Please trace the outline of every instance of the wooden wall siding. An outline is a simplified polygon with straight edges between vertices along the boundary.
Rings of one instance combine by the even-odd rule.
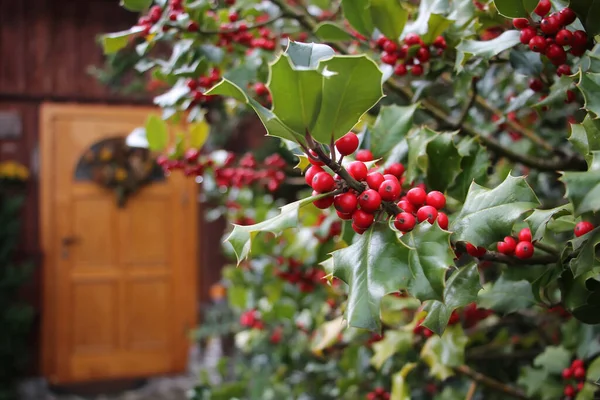
[[[126,29],[136,22],[137,15],[121,8],[117,0],[0,0],[0,96],[5,98],[35,100],[42,98],[69,100],[97,100],[103,102],[109,100],[117,100],[123,97],[110,92],[85,71],[91,65],[102,65],[103,55],[96,38],[98,34]]]

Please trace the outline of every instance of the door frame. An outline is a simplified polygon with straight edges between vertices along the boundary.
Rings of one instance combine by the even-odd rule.
[[[86,105],[70,103],[41,103],[39,110],[38,138],[39,142],[39,172],[38,176],[39,190],[39,237],[41,250],[43,255],[41,269],[42,292],[40,309],[41,313],[40,334],[41,338],[40,361],[42,374],[51,382],[57,380],[56,323],[56,280],[54,275],[57,271],[56,260],[58,250],[53,245],[53,235],[55,231],[54,190],[55,140],[58,133],[53,128],[54,121],[62,116],[92,116],[108,118],[121,115],[129,115],[132,111],[158,115],[161,111],[155,107],[141,106]],[[198,312],[197,307],[200,272],[199,244],[200,232],[200,224],[196,223],[194,229],[190,229],[190,234],[186,235],[183,247],[186,251],[185,260],[190,260],[181,266],[187,284],[192,286],[190,290],[180,295],[181,304],[179,312],[192,330],[198,324]],[[177,343],[174,356],[174,368],[184,370],[187,366],[187,360],[191,341],[185,340]],[[187,216],[190,221],[198,221],[198,214],[202,212],[201,204],[197,202],[198,187],[191,178],[189,186],[186,191],[196,206],[192,207],[192,215]]]

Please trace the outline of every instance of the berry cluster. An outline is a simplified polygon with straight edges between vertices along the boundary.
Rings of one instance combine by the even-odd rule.
[[[565,28],[577,19],[575,12],[569,8],[565,8],[559,12],[556,12],[549,15],[551,8],[551,4],[550,0],[541,0],[533,12],[541,17],[541,21],[537,22],[532,19],[520,18],[513,19],[513,26],[520,31],[520,39],[521,43],[528,45],[531,50],[544,55],[549,59],[551,63],[558,67],[557,72],[559,75],[566,74],[570,74],[570,67],[566,64],[567,60],[567,50],[574,56],[579,56],[583,55],[588,45],[588,36],[583,30],[571,31]]]
[[[583,360],[579,359],[575,359],[569,368],[565,368],[562,372],[562,378],[567,382],[574,380],[577,382],[575,386],[568,382],[564,389],[564,395],[568,398],[573,398],[576,394],[582,390],[585,383],[586,376],[586,372]]]
[[[506,236],[503,241],[497,243],[497,248],[500,253],[508,255],[514,255],[518,258],[523,259],[531,258],[534,252],[534,247],[532,243],[532,236],[531,232],[529,228],[523,228],[518,235],[518,241],[510,236]]]
[[[311,267],[306,269],[301,262],[293,259],[285,259],[281,257],[278,259],[279,267],[276,272],[276,275],[282,279],[287,281],[293,285],[297,285],[301,292],[306,293],[314,292],[316,285],[325,284],[326,282],[323,278],[325,277],[325,273],[322,269]]]
[[[261,330],[264,329],[264,325],[260,318],[258,311],[254,309],[243,312],[240,317],[240,324],[244,327]]]
[[[493,311],[485,309],[478,308],[476,303],[470,303],[462,309],[462,313],[463,327],[466,329],[470,328],[476,325],[481,321],[487,318],[494,313]]]
[[[268,88],[265,84],[261,82],[258,82],[251,86],[251,87],[256,94],[257,98],[258,101],[264,106],[268,108],[270,108],[270,106],[272,102],[272,98],[270,92]]]
[[[413,329],[413,334],[417,336],[420,336],[424,338],[428,338],[432,336],[433,336],[434,332],[427,328],[421,325],[423,324],[424,318],[423,318],[418,321],[416,325]]]
[[[283,329],[280,325],[273,330],[273,331],[270,336],[269,340],[271,344],[278,344],[281,342],[283,334]]]
[[[406,75],[410,67],[410,73],[414,76],[419,76],[423,75],[425,71],[425,67],[430,60],[432,52],[438,56],[440,56],[446,48],[447,44],[443,36],[439,36],[430,44],[426,44],[418,34],[410,33],[404,39],[400,45],[384,36],[379,37],[376,43],[377,47],[384,51],[381,55],[381,61],[386,64],[393,66],[395,74],[401,76]]]
[[[315,233],[316,238],[318,239],[320,243],[325,243],[329,241],[335,237],[340,235],[342,231],[342,226],[340,221],[335,221],[330,224],[328,232],[322,236]],[[317,221],[317,226],[321,226],[321,225],[325,220],[327,218],[325,214],[320,214]]]
[[[247,153],[241,157],[236,166],[235,156],[230,155],[222,167],[215,167],[214,170],[215,179],[218,186],[223,187],[240,187],[254,185],[260,186],[271,192],[276,192],[287,176],[283,170],[287,164],[283,158],[277,154],[272,155],[268,157],[260,164],[251,153]]]
[[[591,231],[595,228],[593,224],[591,222],[587,221],[579,221],[574,228],[574,234],[577,238],[584,235]]]
[[[448,218],[446,214],[440,211],[446,204],[446,199],[442,192],[436,191],[432,191],[428,193],[421,187],[416,187],[411,189],[407,192],[405,197],[401,198],[397,204],[399,208],[404,211],[395,216],[394,223],[395,228],[405,233],[413,229],[417,221],[422,222],[426,220],[432,225],[436,220],[442,229],[448,229]]]
[[[250,29],[247,23],[243,21],[239,21],[239,16],[234,10],[228,14],[229,23],[220,24],[219,29],[223,32],[219,33],[217,45],[220,47],[225,48],[229,51],[233,51],[233,45],[238,44],[252,49],[257,48],[270,51],[276,50],[276,38],[273,32],[268,28],[264,26],[254,29]],[[257,16],[255,21],[258,25],[268,20],[269,16],[265,14]],[[218,16],[215,12],[207,15],[212,16],[218,20]]]
[[[538,120],[538,115],[535,111],[531,110],[523,115],[519,115],[514,111],[508,112],[506,115],[506,119],[510,121],[518,124],[524,127],[530,127]],[[518,132],[510,130],[508,123],[503,122],[498,125],[499,129],[503,131],[507,131],[510,137],[514,142],[519,141],[523,136]],[[494,113],[491,117],[492,122],[496,122],[500,121],[501,117]],[[511,95],[507,99],[508,104],[515,96]]]
[[[384,388],[380,387],[378,387],[373,391],[368,393],[366,397],[367,400],[389,400],[391,395]]]
[[[221,76],[220,72],[217,68],[213,68],[210,73],[202,76],[196,79],[190,79],[187,81],[187,85],[190,90],[190,97],[192,100],[191,105],[201,105],[213,101],[218,98],[218,96],[212,95],[206,95],[204,92],[212,87],[221,80]]]

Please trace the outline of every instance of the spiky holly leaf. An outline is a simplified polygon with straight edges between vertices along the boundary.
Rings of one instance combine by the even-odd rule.
[[[387,37],[395,41],[399,38],[403,31],[405,25],[408,19],[408,13],[397,0],[370,0],[370,11],[374,26]]]
[[[407,106],[390,105],[382,107],[375,122],[370,130],[371,134],[371,150],[375,158],[381,158],[386,156],[394,147],[397,144],[403,140],[412,126],[414,113],[418,107],[418,104]]]
[[[571,0],[568,6],[574,10],[585,28],[585,30],[590,37],[597,35],[600,31],[600,22],[597,17],[600,13],[600,3],[596,0]]]
[[[567,310],[577,319],[587,324],[596,324],[600,323],[600,281],[598,281],[599,271],[593,270],[576,277],[575,279],[570,269],[565,269],[559,281],[561,283],[560,287],[562,296],[562,302]]]
[[[383,339],[377,342],[372,345],[374,353],[371,359],[371,363],[378,371],[389,358],[398,353],[405,353],[412,349],[412,345],[414,337],[413,333],[409,331],[397,330],[388,330],[385,334]]]
[[[465,40],[461,41],[457,47],[457,56],[455,64],[455,68],[457,72],[461,72],[466,62],[473,56],[482,58],[487,60],[502,52],[515,46],[520,43],[520,32],[516,30],[507,30],[499,36],[489,41]]]
[[[569,367],[571,360],[571,354],[568,350],[561,346],[549,346],[545,348],[544,352],[538,355],[533,362],[534,366],[539,367],[551,374],[560,374],[565,368]]]
[[[332,22],[327,21],[321,23],[316,26],[314,32],[317,37],[326,42],[347,41],[354,38],[342,27]]]
[[[444,380],[453,375],[454,375],[453,367],[461,366],[464,362],[464,353],[468,339],[459,323],[447,328],[442,336],[431,336],[425,343],[420,354],[421,358],[430,368],[430,375],[439,380]]]
[[[106,34],[101,36],[101,40],[104,53],[106,55],[115,53],[127,46],[127,45],[132,37],[142,32],[144,28],[140,26],[135,26],[127,30]]]
[[[425,43],[430,44],[433,39],[444,32],[452,23],[452,18],[445,18],[449,10],[449,5],[447,1],[439,0],[424,0],[419,2],[419,10],[417,19],[407,25],[403,34],[405,36],[409,33],[414,33],[421,36]]]
[[[293,65],[298,68],[308,70],[312,69],[313,70],[317,69],[320,61],[326,59],[333,57],[335,54],[334,50],[330,47],[324,44],[306,43],[291,41],[286,49],[285,53],[290,59]]]
[[[417,363],[407,363],[403,365],[400,371],[392,376],[392,383],[391,398],[395,400],[411,400],[410,393],[410,389],[407,384],[406,379],[407,375],[417,366]]]
[[[346,314],[351,326],[375,331],[380,329],[381,323],[379,315],[381,300],[384,295],[405,289],[422,301],[432,299],[442,300],[444,288],[444,276],[448,266],[452,264],[454,255],[450,247],[449,232],[443,230],[436,224],[432,225],[426,222],[419,225],[411,232],[404,235],[398,240],[396,233],[383,224],[378,224],[365,233],[354,243],[346,248],[333,252],[334,274],[349,285],[349,296]]]
[[[550,379],[549,375],[546,371],[528,366],[527,366],[522,369],[517,383],[521,386],[525,388],[526,395],[532,398],[538,398],[542,400],[554,400],[561,397],[563,393],[563,385],[554,379]]]
[[[500,185],[493,189],[489,189],[473,183],[470,188],[463,207],[458,215],[451,224],[450,229],[453,233],[453,240],[468,242],[476,246],[482,246],[486,247],[495,242],[500,241],[511,232],[513,226],[519,219],[522,214],[531,210],[539,204],[537,197],[526,181],[524,177],[515,177],[508,175]]]
[[[567,90],[573,89],[575,85],[573,77],[567,75],[563,75],[555,81],[550,88],[549,94],[543,99],[533,105],[533,107],[537,107],[537,108],[550,105],[554,103],[562,103],[566,98],[566,94]]]
[[[484,286],[484,290],[479,293],[478,298],[479,298],[478,305],[485,308],[504,313],[509,313],[532,306],[534,304],[534,300],[531,283],[526,280],[513,281],[501,276],[495,283]]]
[[[414,182],[421,172],[426,171],[428,163],[427,162],[427,145],[438,133],[426,127],[423,127],[410,133],[407,139],[409,151],[408,152],[408,160],[406,173],[405,177],[408,182]]]
[[[539,0],[494,0],[494,4],[496,7],[499,13],[509,18],[529,18],[530,14],[535,8]]]
[[[569,265],[574,277],[577,278],[581,275],[595,270],[600,274],[600,257],[597,251],[598,247],[600,244],[600,228],[597,228],[587,234],[578,238],[576,238],[569,242],[573,250],[577,252],[577,256],[569,261]]]
[[[473,182],[482,183],[486,180],[489,163],[489,156],[485,148],[476,142],[470,142],[472,145],[464,146],[468,143],[463,140],[458,147],[459,153],[463,156],[460,167],[461,171],[459,175],[454,180],[448,190],[448,194],[454,198],[462,202],[466,197],[470,186]],[[461,146],[463,149],[461,152]]]
[[[370,4],[370,0],[342,0],[342,10],[346,19],[347,19],[351,26],[364,36],[370,37],[374,27],[373,22],[369,8]]]
[[[444,292],[444,303],[436,300],[427,302],[426,308],[427,314],[422,324],[439,335],[441,335],[446,327],[452,312],[456,309],[464,306],[477,300],[477,294],[481,288],[478,267],[473,263],[471,266],[462,267],[453,273],[448,280]]]
[[[282,207],[279,215],[259,223],[245,226],[234,224],[234,228],[225,241],[231,244],[236,255],[238,264],[243,260],[248,257],[251,247],[253,238],[260,232],[270,232],[275,234],[279,234],[284,230],[297,227],[299,218],[299,213],[300,209],[318,199],[326,196],[327,194],[316,195],[293,203],[288,204]]]
[[[572,207],[569,203],[552,209],[546,210],[537,209],[528,217],[525,220],[528,224],[532,233],[532,239],[535,241],[541,240],[545,233],[548,223],[554,218],[572,213]]]
[[[314,336],[311,341],[311,351],[318,356],[323,356],[323,351],[338,342],[340,334],[346,329],[347,325],[341,316],[330,321],[323,323],[316,331]]]
[[[566,190],[566,197],[573,203],[575,215],[580,215],[587,212],[600,210],[600,151],[592,151],[588,171],[582,172],[564,172],[560,180],[565,184]]]
[[[581,124],[574,124],[570,125],[571,133],[568,139],[579,152],[585,156],[589,154],[592,151],[600,150],[600,120],[592,119],[588,113]]]
[[[580,79],[577,86],[583,95],[585,101],[584,108],[596,115],[596,117],[600,116],[600,96],[597,95],[600,93],[600,73],[586,72],[580,72]]]

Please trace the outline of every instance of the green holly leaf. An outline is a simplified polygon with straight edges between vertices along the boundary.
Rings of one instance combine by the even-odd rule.
[[[544,237],[548,223],[553,219],[564,215],[568,215],[572,213],[572,207],[569,203],[552,209],[546,210],[537,209],[528,217],[525,220],[528,224],[532,233],[532,239],[535,241],[539,241]]]
[[[403,34],[405,36],[409,33],[415,33],[422,37],[423,41],[428,44],[436,37],[441,34],[451,25],[453,21],[451,17],[446,18],[445,16],[449,10],[449,2],[446,0],[424,0],[419,2],[419,10],[417,19],[407,25]]]
[[[571,353],[562,346],[549,346],[545,348],[544,352],[537,356],[533,361],[534,366],[541,368],[550,374],[560,374],[565,368],[569,367],[571,360]]]
[[[595,382],[599,380],[600,378],[600,356],[597,356],[587,368],[586,371],[586,377],[589,381],[593,381]]]
[[[408,19],[408,13],[397,0],[370,0],[370,11],[374,26],[388,38],[394,40],[398,40]]]
[[[519,385],[525,388],[526,395],[532,398],[539,398],[542,400],[554,400],[562,397],[563,391],[563,386],[558,381],[551,379],[548,373],[544,370],[534,368],[530,366],[526,366],[521,371],[518,381]]]
[[[427,144],[439,134],[427,127],[423,127],[412,132],[409,135],[407,139],[408,147],[408,162],[406,172],[406,178],[407,182],[414,182],[420,173],[427,170]]]
[[[520,51],[514,48],[510,53],[509,58],[511,66],[516,72],[524,75],[536,77],[542,73],[543,69],[543,65],[541,61],[540,53],[535,53],[531,51]]]
[[[588,113],[581,124],[570,124],[571,133],[568,139],[579,152],[584,155],[588,155],[592,151],[600,150],[600,120],[592,119]]]
[[[354,39],[345,29],[337,24],[332,22],[327,21],[319,24],[315,27],[314,33],[317,37],[326,42],[347,41]]]
[[[582,172],[564,172],[560,180],[565,184],[566,190],[566,197],[573,203],[575,215],[578,216],[586,212],[595,211],[600,210],[600,151],[593,151],[591,154],[591,160],[588,164],[589,166],[588,171]]]
[[[101,36],[101,40],[104,54],[106,55],[115,53],[127,46],[131,38],[144,30],[144,28],[139,26],[135,26],[127,30],[106,34]]]
[[[597,35],[600,31],[600,22],[597,17],[600,13],[600,2],[596,0],[571,0],[569,3],[569,7],[573,9],[576,13],[585,28],[585,30],[590,37]]]
[[[466,198],[470,185],[474,182],[479,183],[483,183],[487,177],[487,173],[489,164],[489,155],[484,147],[475,142],[462,142],[463,146],[467,143],[473,143],[464,153],[461,153],[461,145],[458,146],[459,154],[463,157],[460,166],[461,172],[454,180],[448,190],[448,194],[454,198],[462,202]]]
[[[550,89],[549,94],[542,100],[534,104],[533,107],[537,107],[537,108],[550,105],[554,103],[562,103],[566,98],[566,91],[572,89],[575,85],[573,77],[564,75],[555,80]]]
[[[418,107],[418,104],[407,106],[390,105],[382,107],[378,115],[376,120],[371,129],[371,150],[375,158],[383,158],[392,150],[395,145],[403,140],[412,126],[414,113]]]
[[[119,4],[128,10],[138,12],[143,11],[149,8],[153,1],[154,0],[121,0]]]
[[[392,383],[391,398],[395,400],[411,400],[410,394],[410,390],[406,381],[407,376],[417,365],[417,363],[407,363],[403,365],[400,371],[392,376]]]
[[[528,18],[537,5],[538,1],[536,0],[494,0],[494,4],[496,7],[499,13],[508,18]]]
[[[364,36],[370,37],[374,27],[373,22],[369,8],[370,6],[370,0],[342,0],[342,10],[345,17],[353,28]]]
[[[586,72],[585,73],[580,71],[580,80],[576,85],[584,97],[584,108],[590,112],[594,113],[596,117],[600,116],[600,73]]]
[[[371,359],[371,364],[378,370],[380,370],[385,362],[394,355],[399,353],[404,354],[411,350],[414,336],[412,332],[397,330],[388,330],[385,334],[383,339],[377,342],[372,345],[374,353]]]
[[[453,233],[454,240],[468,242],[476,246],[482,246],[486,247],[495,242],[500,241],[511,232],[514,224],[519,220],[521,215],[537,206],[539,202],[533,191],[526,181],[524,177],[514,177],[509,175],[500,185],[493,189],[489,189],[474,183],[470,187],[463,207],[458,215],[451,224],[450,229]]]
[[[428,165],[426,173],[426,183],[428,188],[445,192],[448,187],[452,184],[461,172],[461,165],[462,159],[453,140],[455,134],[446,133],[442,133],[433,138],[427,145],[427,157]]]
[[[291,41],[286,49],[285,53],[290,59],[293,65],[298,69],[312,69],[314,70],[318,68],[320,61],[333,57],[335,53],[333,49],[327,45],[311,43],[310,44]]]
[[[562,302],[566,309],[577,319],[587,324],[596,324],[600,323],[600,284],[598,281],[598,271],[591,271],[574,278],[570,269],[565,269],[559,281],[562,297]]]
[[[488,41],[466,40],[462,40],[456,48],[457,50],[457,56],[455,64],[455,68],[457,72],[461,72],[466,62],[473,56],[487,60],[515,46],[520,43],[520,32],[516,30],[508,30],[503,33],[494,39]]]
[[[508,280],[502,275],[497,281],[492,284],[488,284],[484,286],[484,290],[479,293],[478,298],[478,305],[484,308],[491,309],[498,312],[505,313],[511,313],[532,306],[535,302],[533,295],[531,283],[526,280],[514,281]]]
[[[161,151],[165,149],[168,143],[169,138],[168,134],[168,130],[166,122],[156,115],[150,115],[147,119],[145,127],[146,134],[146,138],[148,142],[148,146],[151,151]]]
[[[455,374],[452,368],[464,364],[464,352],[468,339],[459,323],[447,328],[442,336],[431,336],[425,343],[420,354],[421,359],[430,367],[430,376],[442,381]]]
[[[287,229],[297,227],[299,218],[298,214],[301,208],[320,198],[324,197],[328,194],[320,194],[320,195],[309,197],[282,207],[279,215],[259,223],[245,226],[234,224],[234,229],[227,238],[226,242],[230,243],[236,255],[238,264],[243,260],[247,258],[250,252],[253,238],[260,232],[270,232],[276,235]]]
[[[569,261],[569,265],[574,277],[577,278],[581,275],[591,272],[595,270],[600,274],[600,257],[598,254],[597,250],[600,243],[600,228],[595,229],[582,237],[570,241],[573,245],[573,250],[578,250],[577,256]]]
[[[439,335],[441,335],[448,323],[451,313],[456,309],[464,306],[477,300],[477,295],[481,288],[478,267],[473,263],[472,265],[460,268],[451,275],[446,284],[444,291],[444,303],[436,300],[427,302],[426,307],[427,314],[422,324]]]

